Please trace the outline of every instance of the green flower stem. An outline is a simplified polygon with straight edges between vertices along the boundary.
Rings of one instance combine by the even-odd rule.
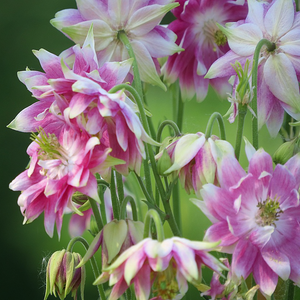
[[[90,198],[89,199],[89,200],[96,222],[98,228],[98,232],[100,232],[101,231],[103,227],[103,223],[100,213],[97,203],[94,199]]]
[[[104,193],[106,188],[109,188],[109,185],[106,181],[102,180],[97,180],[98,186],[98,192],[100,200],[101,200],[100,207],[101,216],[102,216],[103,225],[106,225],[107,223],[106,213],[105,206]]]
[[[157,132],[157,136],[156,140],[159,142],[161,142],[161,138],[163,129],[167,126],[170,126],[174,131],[175,136],[180,136],[181,134],[180,130],[176,123],[173,121],[169,120],[165,120],[160,124]]]
[[[239,159],[239,158],[241,146],[243,134],[244,125],[245,117],[247,113],[248,107],[247,109],[247,105],[242,105],[244,104],[239,103],[238,108],[238,122],[236,139],[235,150],[235,155],[238,161]]]
[[[215,120],[219,121],[218,122],[220,133],[221,138],[222,140],[226,140],[225,126],[223,118],[221,114],[217,112],[214,112],[211,116],[208,122],[206,129],[205,136],[207,140],[211,135],[212,134],[212,130]]]
[[[184,107],[184,103],[181,96],[181,92],[179,86],[178,88],[178,100],[177,113],[177,117],[176,122],[181,132],[183,124]],[[177,84],[179,85],[179,83]]]
[[[143,237],[144,239],[148,237],[149,237],[149,233],[151,232],[151,219],[153,220],[156,228],[157,235],[157,239],[160,243],[161,242],[164,240],[164,233],[162,223],[159,215],[158,212],[153,209],[150,209],[147,213],[145,217],[144,228],[144,233]]]
[[[133,58],[132,69],[133,69],[134,77],[134,85],[141,98],[143,99],[143,90],[141,81],[138,69],[137,61],[133,50],[129,40],[126,34],[123,30],[122,30],[118,32],[118,39],[123,43],[127,50],[130,57],[131,58]]]
[[[175,219],[177,224],[180,231],[180,233],[182,228],[181,223],[181,216],[180,211],[181,213],[180,198],[179,189],[179,185],[178,181],[177,181],[173,188],[172,197],[172,205],[174,216]]]
[[[124,220],[127,218],[127,212],[126,207],[128,202],[130,202],[132,210],[133,220],[136,221],[138,220],[137,209],[136,204],[134,200],[131,196],[126,196],[126,197],[122,203],[121,205],[120,212],[120,218]]]
[[[253,95],[252,104],[251,106],[255,116],[252,121],[252,129],[253,141],[253,145],[255,149],[258,149],[258,129],[257,108],[257,81],[258,65],[261,48],[265,45],[266,46],[268,51],[270,52],[274,50],[275,50],[276,46],[275,44],[266,39],[262,39],[257,45],[254,54],[253,58],[252,73],[252,81]]]
[[[75,244],[76,243],[78,242],[82,244],[86,251],[88,250],[89,246],[88,242],[82,237],[74,237],[69,243],[66,250],[72,252],[72,250]],[[95,279],[97,279],[100,275],[99,269],[95,258],[93,255],[90,260],[91,265],[92,269]],[[97,285],[97,288],[99,296],[101,300],[106,300],[106,299],[103,287],[102,285]]]
[[[139,175],[135,172],[134,173],[135,175],[143,192],[145,197],[146,197],[146,200],[151,203],[154,204],[155,202],[148,192],[148,191],[145,186],[142,180]]]
[[[286,299],[290,300],[293,298],[288,298],[289,294],[288,295],[289,285],[289,281],[291,280],[285,280],[287,281],[282,280],[279,276],[278,281],[278,282],[275,290],[272,296],[274,297],[274,300],[286,300]]]
[[[117,196],[115,182],[114,170],[112,168],[111,175],[111,179],[110,188],[112,204],[114,219],[119,220],[120,218],[119,212],[120,210],[120,204]]]
[[[116,176],[117,188],[119,200],[119,201],[121,204],[124,199],[124,191],[123,180],[122,175],[118,172],[116,170]]]

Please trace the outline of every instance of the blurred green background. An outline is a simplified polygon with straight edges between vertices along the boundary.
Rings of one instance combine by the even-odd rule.
[[[2,188],[1,223],[1,268],[3,276],[1,282],[1,299],[43,299],[45,286],[45,260],[55,251],[66,247],[69,240],[67,229],[67,216],[63,227],[61,240],[59,242],[56,234],[52,239],[46,235],[43,225],[43,216],[41,216],[30,225],[22,225],[23,218],[17,204],[18,192],[13,192],[8,189],[9,182],[24,170],[28,162],[26,149],[30,142],[28,134],[21,133],[5,128],[19,111],[33,103],[34,99],[17,77],[17,71],[24,70],[27,66],[33,70],[41,70],[39,63],[30,50],[43,48],[57,55],[73,44],[66,37],[50,25],[49,20],[54,17],[56,12],[65,8],[75,8],[75,0],[31,0],[23,1],[12,0],[8,2],[2,0],[0,4],[1,68],[1,130],[1,184]],[[229,107],[228,101],[219,99],[212,91],[203,103],[197,103],[193,101],[186,103],[184,111],[183,132],[194,133],[198,131],[204,132],[209,117],[215,110],[224,115]],[[192,239],[201,239],[209,223],[205,217],[188,201],[189,196],[182,192],[181,200],[183,233],[184,237]],[[170,94],[156,88],[150,87],[147,94],[150,109],[152,113],[155,126],[161,121],[172,117],[172,103]],[[272,154],[280,143],[280,138],[271,139],[263,127],[260,139],[261,145]],[[230,125],[226,120],[227,134],[228,140],[234,144],[235,138],[236,125]],[[97,292],[95,287],[89,287],[85,293],[86,299],[97,299]],[[247,116],[245,135],[251,139],[250,130],[251,115]],[[89,285],[94,280],[89,271],[87,281]],[[76,245],[75,250],[83,253],[80,247]],[[245,157],[243,153],[242,161],[245,165]],[[218,134],[216,125],[213,133]],[[49,299],[56,299],[50,295]],[[89,236],[85,236],[90,240]]]

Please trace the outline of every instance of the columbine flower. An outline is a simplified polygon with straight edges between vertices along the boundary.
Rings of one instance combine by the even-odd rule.
[[[160,242],[148,238],[129,248],[109,267],[104,270],[105,271],[95,282],[96,285],[107,281],[109,275],[109,286],[114,285],[109,300],[114,300],[120,297],[133,282],[137,299],[148,299],[150,294],[151,286],[153,295],[162,299],[179,299],[178,294],[183,296],[188,289],[187,280],[201,289],[202,272],[201,269],[204,264],[215,271],[220,272],[225,268],[218,260],[207,252],[215,249],[218,243],[210,243],[191,241],[178,237],[174,237]]]
[[[247,18],[243,21],[228,24],[225,28],[219,27],[227,37],[229,46],[231,50],[213,64],[206,75],[207,78],[220,78],[234,75],[234,71],[230,65],[237,60],[243,65],[247,59],[252,60],[256,46],[261,39],[266,39],[275,44],[273,49],[268,51],[266,47],[262,49],[258,69],[258,82],[257,86],[258,98],[258,113],[257,113],[259,128],[266,124],[271,135],[274,136],[278,133],[282,123],[284,114],[284,110],[294,118],[299,120],[300,116],[300,103],[299,86],[297,78],[300,74],[299,63],[298,39],[300,26],[299,19],[300,13],[295,11],[293,0],[274,0],[270,3],[251,0],[248,1],[249,9]]]
[[[60,236],[63,215],[67,208],[81,215],[72,201],[72,197],[75,192],[79,192],[92,198],[100,203],[97,190],[97,182],[94,174],[98,172],[101,173],[103,168],[106,167],[106,160],[111,148],[103,149],[97,137],[90,137],[84,133],[79,134],[70,129],[63,131],[58,138],[53,134],[47,134],[41,131],[38,136],[34,135],[35,139],[27,149],[27,153],[31,158],[30,167],[14,179],[10,184],[10,188],[15,191],[23,191],[19,197],[18,203],[25,218],[24,223],[32,222],[44,211],[44,219],[45,229],[49,236],[53,237],[54,224],[56,223],[58,233]]]
[[[204,76],[214,61],[216,60],[229,50],[226,37],[218,27],[216,23],[224,24],[227,22],[237,21],[245,18],[247,11],[247,7],[244,1],[223,1],[213,0],[209,1],[199,0],[188,0],[190,1],[179,0],[180,7],[174,9],[173,12],[177,19],[170,24],[168,28],[174,31],[178,36],[177,43],[186,51],[175,54],[168,59],[163,72],[168,83],[174,83],[178,77],[180,85],[183,99],[192,99],[196,93],[196,101],[201,101],[206,97],[209,83],[224,97],[230,90],[230,86],[227,81],[229,77],[220,79],[218,78],[210,80],[204,79]]]
[[[199,132],[195,134],[187,134],[177,139],[165,148],[171,160],[171,166],[163,174],[170,174],[177,171],[182,185],[189,194],[192,190],[198,195],[203,184],[210,183],[217,183],[216,170],[216,164],[211,153],[211,146],[218,137],[214,136],[207,139],[203,133]],[[162,154],[162,152],[156,156],[159,158]]]
[[[55,55],[43,49],[33,52],[39,60],[44,72],[34,71],[28,70],[19,72],[18,76],[21,82],[24,83],[33,96],[39,100],[19,113],[15,119],[9,125],[10,128],[24,132],[35,132],[37,128],[41,127],[47,132],[58,134],[67,122],[69,126],[73,124],[73,128],[84,127],[86,121],[74,118],[90,105],[96,98],[81,90],[79,94],[74,85],[78,80],[85,81],[91,85],[96,84],[99,95],[107,94],[110,89],[116,85],[121,84],[126,77],[131,67],[132,60],[128,60],[121,63],[112,62],[104,64],[101,68],[98,65],[94,45],[93,29],[91,27],[82,48],[78,45],[76,45],[61,55],[62,57]]]
[[[46,290],[44,300],[48,298],[49,294],[56,296],[56,293],[61,300],[65,299],[67,295],[71,292],[75,300],[77,299],[77,291],[80,285],[81,291],[81,299],[84,299],[85,272],[85,267],[77,268],[76,267],[80,262],[82,258],[81,258],[80,254],[73,252],[74,253],[64,250],[53,253],[48,262],[46,274]]]
[[[158,76],[157,71],[158,65],[157,58],[170,55],[181,50],[175,43],[176,35],[170,30],[158,24],[166,13],[178,5],[171,0],[158,0],[150,1],[130,0],[116,1],[110,0],[106,1],[100,0],[76,0],[78,9],[68,9],[58,12],[55,17],[51,22],[53,26],[60,30],[75,42],[82,45],[92,23],[94,27],[96,46],[95,47],[100,66],[109,61],[122,61],[129,57],[127,50],[118,38],[118,33],[121,31],[125,32],[130,41],[136,58],[138,63],[141,79],[146,82],[164,87]]]
[[[268,297],[274,292],[279,275],[283,280],[292,279],[298,286],[300,282],[300,259],[294,254],[299,252],[300,240],[300,229],[299,224],[300,216],[299,195],[298,191],[300,182],[300,155],[293,156],[285,165],[278,164],[273,171],[272,157],[262,149],[256,151],[248,147],[246,153],[250,160],[247,174],[232,154],[234,150],[224,145],[224,141],[216,141],[215,146],[220,147],[228,148],[228,152],[222,157],[218,156],[217,149],[213,154],[217,156],[220,187],[210,184],[204,185],[201,194],[204,201],[193,200],[214,224],[208,228],[204,239],[212,242],[221,240],[222,252],[233,253],[232,264],[233,279],[238,280],[241,276],[246,279],[252,271],[255,280],[264,294]]]

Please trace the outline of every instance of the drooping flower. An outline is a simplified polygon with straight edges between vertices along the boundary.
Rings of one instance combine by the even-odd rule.
[[[266,39],[273,43],[274,48],[269,50],[265,47],[261,50],[258,69],[258,81],[257,85],[258,99],[258,111],[257,115],[259,128],[266,124],[271,135],[275,136],[278,132],[282,124],[284,114],[284,110],[295,119],[300,119],[300,99],[298,79],[300,72],[299,38],[300,22],[299,23],[300,13],[295,11],[294,0],[274,0],[269,3],[262,1],[248,0],[249,11],[246,20],[227,24],[225,28],[219,27],[227,37],[230,50],[213,64],[206,75],[207,78],[220,78],[234,75],[234,71],[231,64],[238,60],[243,66],[247,59],[252,61],[255,49],[260,40]]]
[[[24,223],[32,222],[44,211],[44,221],[45,229],[49,236],[53,237],[54,224],[56,223],[57,229],[59,236],[61,229],[63,216],[67,208],[77,213],[81,214],[72,201],[72,197],[75,192],[79,192],[99,202],[100,202],[97,190],[97,182],[94,173],[103,173],[102,169],[107,167],[106,160],[111,149],[101,147],[98,137],[91,137],[84,132],[78,133],[69,128],[62,131],[58,138],[53,134],[47,134],[41,130],[38,136],[34,135],[34,140],[26,150],[31,159],[29,168],[15,178],[10,184],[10,189],[22,192],[18,199],[18,203],[24,216]]]
[[[72,296],[75,300],[77,299],[77,291],[80,285],[81,293],[81,299],[84,299],[85,272],[85,267],[76,268],[82,259],[80,254],[73,252],[68,251],[64,250],[53,253],[49,260],[47,265],[46,278],[46,290],[44,300],[48,298],[49,294],[56,296],[56,293],[61,300],[65,299],[70,292]]]
[[[298,191],[300,183],[300,155],[298,154],[290,159],[285,165],[278,164],[273,171],[272,157],[262,149],[256,151],[248,146],[246,151],[249,161],[248,173],[245,172],[233,155],[233,149],[225,145],[223,141],[215,141],[216,151],[213,152],[217,159],[218,167],[219,187],[212,184],[204,185],[201,194],[204,201],[193,200],[214,224],[208,228],[204,239],[212,242],[221,240],[222,252],[233,253],[232,264],[233,279],[238,280],[241,276],[246,279],[251,272],[264,295],[268,297],[274,292],[279,275],[283,280],[292,279],[298,286],[300,283],[300,258],[294,254],[299,252],[300,242],[300,229],[299,222],[300,216],[299,195]],[[223,149],[222,157],[218,153],[218,147]],[[223,155],[227,149],[227,154]]]
[[[97,56],[100,66],[109,61],[123,61],[129,57],[127,50],[118,37],[120,31],[125,32],[132,46],[138,65],[142,81],[146,82],[164,87],[157,73],[159,66],[156,58],[168,56],[182,49],[175,44],[176,35],[170,30],[162,26],[158,25],[165,14],[178,5],[171,0],[156,0],[152,1],[128,0],[119,1],[111,0],[76,0],[78,9],[66,9],[57,13],[51,22],[53,26],[60,30],[76,43],[82,45],[92,23],[94,27]]]
[[[226,268],[213,256],[208,253],[208,251],[215,250],[218,243],[211,243],[191,241],[183,238],[174,237],[161,242],[148,238],[129,248],[119,256],[117,260],[109,267],[103,270],[106,271],[96,280],[94,284],[99,284],[109,280],[109,286],[114,285],[109,300],[114,300],[119,298],[133,282],[137,299],[149,299],[151,288],[154,296],[159,297],[153,299],[180,299],[186,292],[188,288],[187,281],[201,289],[202,285],[202,273],[201,268],[204,265],[219,273]]]
[[[228,83],[229,76],[225,78],[205,79],[204,76],[214,61],[223,55],[229,50],[226,37],[218,28],[216,23],[223,24],[244,19],[247,13],[247,6],[244,1],[223,1],[213,0],[209,1],[199,0],[188,0],[190,1],[179,0],[180,7],[174,9],[173,12],[177,19],[170,24],[168,28],[175,32],[178,37],[177,42],[185,51],[175,54],[168,58],[167,62],[163,69],[165,80],[170,83],[175,82],[179,77],[179,82],[183,99],[190,100],[196,95],[197,101],[201,101],[206,97],[209,83],[214,87],[221,96],[225,96],[226,92],[230,92],[230,86]]]
[[[88,250],[82,260],[79,266],[84,265],[97,251],[101,246],[102,262],[102,269],[106,268],[112,264],[122,253],[132,246],[138,243],[142,240],[144,228],[144,224],[139,221],[135,221],[128,219],[124,220],[114,220],[106,224],[103,228],[95,237]],[[104,272],[101,276],[109,276],[108,272]]]
[[[165,148],[171,160],[171,166],[163,173],[167,175],[177,171],[183,188],[184,187],[189,194],[192,191],[198,194],[203,184],[210,183],[217,183],[216,168],[216,163],[211,153],[211,146],[218,137],[212,136],[207,139],[203,133],[199,132],[195,134],[187,134],[177,139]],[[159,158],[162,154],[162,152],[156,156]]]

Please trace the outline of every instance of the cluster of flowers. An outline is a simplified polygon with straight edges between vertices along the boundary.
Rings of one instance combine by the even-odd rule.
[[[145,114],[133,100],[140,101],[125,89],[125,84],[138,86],[137,67],[142,81],[164,88],[178,80],[183,100],[195,98],[200,101],[206,98],[209,83],[223,96],[233,89],[230,99],[233,106],[232,123],[238,114],[240,105],[249,105],[255,88],[257,95],[257,109],[252,110],[260,129],[265,123],[272,137],[278,134],[285,112],[295,119],[300,120],[300,55],[299,46],[300,14],[296,12],[294,0],[255,1],[151,0],[76,0],[78,9],[67,9],[57,13],[51,23],[77,44],[57,56],[42,49],[34,52],[45,72],[27,70],[18,73],[20,80],[38,101],[20,112],[8,127],[23,132],[32,132],[32,141],[27,150],[30,160],[28,168],[11,182],[10,189],[21,192],[18,201],[25,223],[31,222],[44,212],[45,230],[52,238],[55,224],[60,237],[64,213],[73,212],[75,217],[69,224],[72,235],[81,235],[93,210],[83,207],[88,200],[100,203],[98,184],[103,179],[115,189],[114,171],[126,177],[132,170],[139,177],[143,160],[149,168],[148,160],[154,152],[151,145],[160,146],[143,126],[137,113]],[[249,162],[248,173],[242,168],[230,143],[207,132],[178,136],[168,141],[156,156],[159,175],[165,176],[173,183],[178,176],[187,193],[195,193],[198,199],[191,199],[212,222],[205,235],[204,242],[192,241],[179,237],[157,240],[147,237],[150,229],[138,220],[113,220],[110,200],[106,201],[108,223],[99,228],[89,249],[83,259],[77,254],[64,250],[53,255],[48,264],[46,299],[50,293],[57,293],[62,300],[71,290],[74,297],[84,275],[83,266],[102,247],[102,274],[95,279],[96,286],[107,281],[113,287],[109,299],[118,299],[133,283],[136,299],[180,299],[188,290],[187,282],[196,286],[203,296],[209,296],[213,299],[252,299],[258,287],[267,299],[274,293],[279,277],[300,285],[300,259],[294,254],[300,250],[300,213],[299,198],[300,176],[300,155],[296,154],[274,168],[271,156],[262,149],[257,150],[246,140],[246,152]],[[215,272],[210,287],[203,284],[201,268],[204,264]],[[232,255],[231,267],[227,262],[222,263],[207,252],[215,250]],[[258,286],[242,292],[239,286],[251,273]],[[158,24],[170,9],[177,18],[167,27]],[[258,59],[257,86],[250,84],[254,71],[249,64]],[[259,58],[255,58],[257,46],[262,39],[270,43],[263,47]],[[162,213],[158,206],[151,202],[152,190],[144,192],[150,206]],[[225,284],[220,284],[219,277],[228,272]],[[169,57],[162,68],[157,58]],[[151,161],[151,166],[156,173],[155,162]]]

